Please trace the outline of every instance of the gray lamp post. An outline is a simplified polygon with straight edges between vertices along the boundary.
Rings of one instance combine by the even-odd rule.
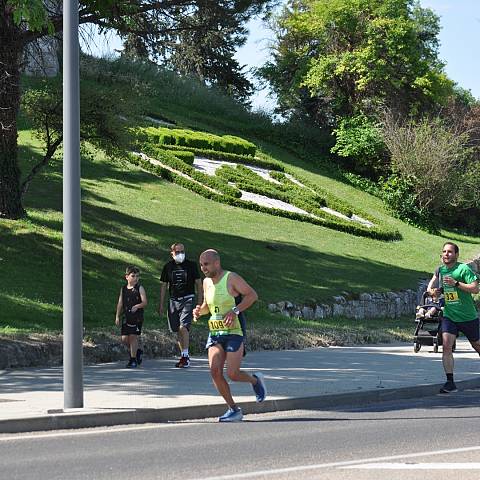
[[[63,0],[63,144],[64,148],[63,169],[63,332],[64,336],[63,343],[64,408],[83,408],[83,362],[82,343],[83,327],[82,302],[81,221],[80,164],[80,108],[79,69],[78,0]]]

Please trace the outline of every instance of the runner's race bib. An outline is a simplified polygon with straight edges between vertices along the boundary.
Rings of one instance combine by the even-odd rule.
[[[225,317],[221,314],[213,314],[210,318],[208,322],[209,330],[211,331],[215,331],[224,330],[222,331],[231,330],[235,330],[239,328],[239,324],[238,319],[235,320],[232,325],[228,326],[225,324],[223,318]]]
[[[211,331],[222,330],[228,330],[228,327],[224,324],[223,320],[223,316],[222,318],[221,315],[219,319],[209,319],[208,323],[210,332]]]
[[[445,288],[444,292],[445,302],[449,304],[455,304],[459,303],[459,301],[458,292],[455,290],[446,290]]]

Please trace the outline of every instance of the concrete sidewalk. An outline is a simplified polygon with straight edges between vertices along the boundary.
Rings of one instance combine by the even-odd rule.
[[[192,366],[188,369],[175,369],[176,359],[145,360],[143,366],[135,370],[124,369],[125,362],[86,366],[84,370],[84,409],[63,411],[62,367],[0,371],[0,433],[167,421],[215,417],[225,412],[225,405],[213,386],[208,371],[208,363],[205,357],[192,358]],[[391,344],[348,347],[336,347],[289,351],[271,351],[249,352],[242,367],[251,372],[260,371],[265,374],[268,391],[267,401],[257,405],[250,385],[236,383],[232,385],[233,396],[246,414],[282,410],[339,407],[394,399],[418,397],[438,393],[439,387],[445,382],[440,353],[434,354],[431,347],[424,347],[416,355],[411,344]],[[467,341],[458,341],[455,356],[456,381],[459,388],[480,387],[480,360]]]

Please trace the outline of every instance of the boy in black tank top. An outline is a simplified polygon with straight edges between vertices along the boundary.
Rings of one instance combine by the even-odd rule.
[[[117,305],[115,322],[118,327],[120,324],[120,317],[122,317],[121,334],[121,341],[129,347],[129,361],[125,368],[135,368],[141,363],[143,351],[138,348],[138,338],[141,333],[144,315],[144,308],[147,304],[147,299],[145,290],[139,283],[140,270],[134,266],[129,266],[126,270],[125,278],[128,283],[121,288]]]

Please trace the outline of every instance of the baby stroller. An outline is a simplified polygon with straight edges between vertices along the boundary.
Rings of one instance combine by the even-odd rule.
[[[414,352],[416,353],[420,351],[422,345],[426,345],[433,346],[434,353],[438,353],[438,347],[442,345],[441,320],[443,313],[444,298],[435,299],[430,296],[426,290],[422,296],[422,300],[421,305],[418,305],[416,311],[416,319],[415,317],[416,326],[414,334]]]

